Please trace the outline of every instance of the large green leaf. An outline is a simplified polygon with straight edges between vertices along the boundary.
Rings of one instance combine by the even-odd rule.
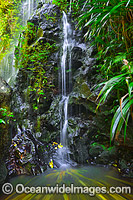
[[[122,108],[122,114],[121,111],[120,107],[118,108],[112,120],[110,132],[111,138],[111,140],[114,138],[115,134],[121,131],[124,121],[126,122],[126,126],[127,125],[127,121],[129,117],[126,118],[126,120],[125,120],[126,114],[128,117],[128,113],[131,111],[129,110],[131,106],[133,103],[133,99],[129,100],[129,96],[128,99],[127,97],[123,103],[122,102],[122,106],[123,110]]]
[[[126,121],[124,131],[124,143],[126,138],[126,133],[128,121],[130,114],[130,112],[128,112],[126,119]]]
[[[119,84],[123,81],[125,80],[125,75],[129,75],[126,73],[125,74],[121,74],[110,79],[110,80],[98,85],[100,87],[103,83],[104,85],[104,86],[101,90],[98,96],[98,99],[103,93],[103,95],[107,97],[107,96],[109,93],[113,88],[114,87]],[[105,102],[103,101],[105,97],[101,97],[102,101],[101,99],[100,102]]]
[[[111,131],[111,135],[112,133],[114,137],[114,135],[115,131],[121,117],[121,111],[120,106],[115,113],[113,119],[112,118]],[[125,100],[122,104],[122,108],[125,106],[128,101],[128,98],[126,99]]]

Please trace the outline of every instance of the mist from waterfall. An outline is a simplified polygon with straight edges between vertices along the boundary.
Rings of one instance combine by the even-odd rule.
[[[11,46],[11,49],[9,53],[7,53],[0,63],[0,75],[9,85],[13,85],[17,75],[18,71],[19,70],[14,67],[15,59],[14,61],[15,57],[14,56],[15,46],[17,46],[17,38],[14,38],[10,46]],[[27,21],[30,17],[33,12],[39,1],[40,0],[23,0],[21,6],[20,4],[19,11],[20,15],[17,17],[19,17],[19,21],[20,25],[25,26],[27,22]]]

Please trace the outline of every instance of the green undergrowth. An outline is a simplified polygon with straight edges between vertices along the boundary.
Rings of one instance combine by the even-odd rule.
[[[53,0],[52,3],[56,5],[60,8],[61,11],[63,11],[67,12],[67,7],[69,6],[69,2],[68,4],[67,0]]]
[[[19,10],[20,4],[21,6],[21,1],[19,0],[5,0],[7,1],[0,0],[0,61],[2,60],[5,55],[9,52],[14,45],[14,41],[17,36],[18,38],[18,33],[20,29],[20,18],[18,16]]]
[[[43,37],[43,30],[39,28],[35,28],[34,24],[29,22],[28,23],[27,27],[23,35],[21,36],[20,41],[18,47],[16,47],[16,67],[20,68],[22,70],[26,73],[28,77],[26,78],[31,82],[29,83],[28,92],[29,94],[34,93],[34,98],[37,102],[33,105],[33,109],[37,110],[38,108],[37,104],[39,103],[40,99],[41,98],[46,99],[46,91],[51,88],[54,87],[48,77],[46,72],[50,69],[49,59],[50,55],[56,51],[57,51],[57,47],[55,42],[53,40],[49,41],[48,41]]]
[[[79,8],[79,14],[76,19],[78,22],[77,27],[84,30],[84,37],[86,41],[91,41],[91,45],[95,47],[97,52],[95,55],[97,62],[95,66],[92,67],[96,69],[97,73],[101,74],[102,78],[101,83],[97,86],[102,88],[99,94],[97,99],[98,107],[103,104],[107,103],[108,96],[112,98],[112,104],[114,107],[114,116],[112,120],[110,131],[110,140],[115,140],[113,139],[119,140],[120,133],[124,133],[124,141],[125,143],[126,133],[128,128],[129,122],[133,121],[133,61],[132,57],[133,53],[133,40],[132,36],[133,28],[132,24],[133,20],[133,14],[132,12],[133,4],[131,0],[119,0],[117,1],[109,0],[100,1],[90,0],[82,1],[84,0],[73,1],[72,2],[73,6],[78,4]]]
[[[11,121],[14,120],[15,120],[14,117],[13,113],[10,111],[10,107],[6,105],[2,105],[1,103],[2,107],[0,107],[0,159],[4,160],[5,158],[6,153],[7,155],[7,150],[10,144],[10,140],[11,140],[9,132],[10,124]]]

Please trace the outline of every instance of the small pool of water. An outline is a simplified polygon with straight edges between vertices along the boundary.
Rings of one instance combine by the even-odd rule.
[[[14,188],[14,191],[11,195],[2,195],[0,199],[2,200],[6,199],[7,200],[60,200],[86,200],[90,199],[113,200],[113,199],[120,200],[129,199],[127,200],[133,199],[133,195],[125,192],[123,194],[118,192],[123,189],[122,187],[126,187],[131,188],[133,184],[131,179],[123,178],[118,174],[116,170],[112,168],[108,168],[91,166],[81,166],[83,167],[70,168],[54,169],[50,169],[46,170],[43,174],[36,176],[29,176],[23,175],[12,178],[10,181]],[[17,194],[15,191],[16,184],[23,184],[26,189],[29,193],[25,193]],[[105,194],[105,188],[108,192],[110,187],[117,187],[117,193],[112,194],[107,192]],[[55,186],[55,193],[49,193],[50,190],[45,187]],[[18,187],[20,193],[23,189],[22,186]],[[39,192],[39,188],[43,189],[43,195],[41,189]],[[31,193],[29,187],[35,187],[31,189]],[[36,188],[36,194],[34,188]],[[58,191],[61,194],[57,194]],[[113,191],[114,193],[114,188]],[[76,194],[71,194],[74,193]]]

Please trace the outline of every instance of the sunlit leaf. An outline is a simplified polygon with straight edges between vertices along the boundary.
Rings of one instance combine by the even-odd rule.
[[[0,119],[0,123],[6,124],[6,122],[2,119]]]

